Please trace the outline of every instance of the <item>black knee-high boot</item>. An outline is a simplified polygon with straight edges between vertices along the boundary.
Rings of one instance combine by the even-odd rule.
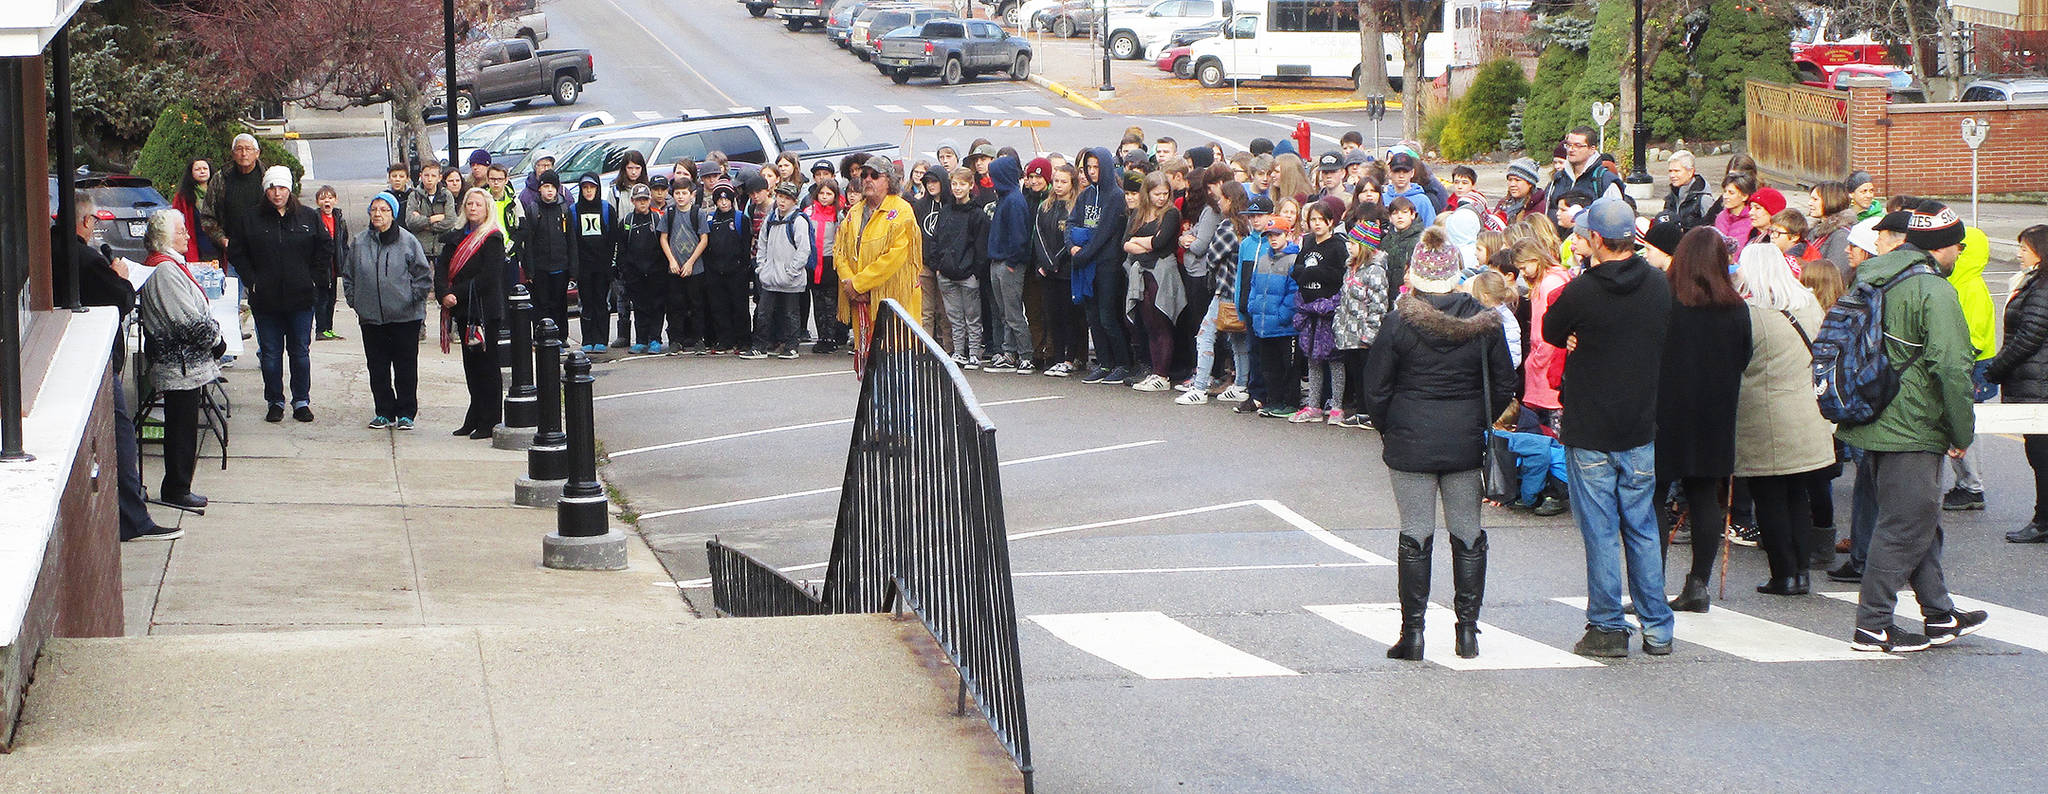
[[[1473,658],[1478,655],[1477,638],[1477,620],[1484,593],[1488,546],[1487,534],[1481,531],[1469,547],[1452,536],[1452,570],[1455,590],[1454,609],[1456,620],[1456,654],[1462,658]]]
[[[1402,614],[1401,639],[1387,651],[1388,658],[1418,661],[1424,657],[1424,620],[1429,597],[1433,541],[1433,536],[1418,541],[1407,535],[1401,535],[1399,541],[1397,570],[1398,578],[1397,586]]]

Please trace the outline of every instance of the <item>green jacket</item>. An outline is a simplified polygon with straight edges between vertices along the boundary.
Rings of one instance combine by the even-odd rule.
[[[1952,448],[1966,448],[1973,442],[1974,424],[1971,371],[1975,353],[1955,288],[1942,278],[1913,277],[1901,282],[1886,295],[1884,325],[1888,340],[1887,354],[1894,363],[1904,363],[1915,354],[1914,343],[1926,346],[1918,360],[1902,372],[1898,394],[1875,421],[1864,425],[1839,427],[1835,435],[1846,444],[1867,450],[1886,452],[1944,452]],[[1862,263],[1856,270],[1856,282],[1882,286],[1909,265],[1919,260],[1939,271],[1937,264],[1923,252],[1908,245]]]

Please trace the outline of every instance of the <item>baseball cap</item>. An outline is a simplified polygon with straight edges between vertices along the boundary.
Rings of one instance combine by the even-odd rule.
[[[635,184],[632,188],[630,198],[634,199],[643,198],[652,198],[652,193],[651,188],[645,184]]]
[[[1405,152],[1400,152],[1388,157],[1387,163],[1389,171],[1415,171],[1416,162],[1413,156]]]
[[[1636,238],[1635,213],[1623,200],[1609,196],[1596,200],[1577,220],[1577,230],[1579,234],[1597,234],[1605,239],[1618,241]]]
[[[1342,170],[1345,166],[1343,157],[1335,152],[1327,152],[1317,157],[1317,170],[1321,172],[1332,172]]]
[[[670,187],[670,181],[668,177],[664,175],[655,175],[650,178],[648,183],[651,188],[660,189],[666,189]]]
[[[836,167],[828,160],[817,160],[810,166],[809,170],[812,174],[823,170],[828,173],[836,173]]]
[[[1890,231],[1903,233],[1909,230],[1912,212],[1903,210],[1888,213],[1881,217],[1873,227],[1873,231]]]
[[[1882,220],[1881,216],[1861,220],[1851,227],[1848,234],[1848,240],[1849,244],[1868,253],[1873,256],[1879,255],[1878,246],[1878,226]]]
[[[781,182],[776,185],[774,192],[778,195],[788,196],[793,198],[799,196],[801,191],[796,182]]]
[[[967,159],[972,159],[978,157],[984,157],[992,159],[998,156],[998,150],[991,144],[985,143],[974,148]]]
[[[1344,155],[1342,161],[1344,166],[1363,165],[1368,164],[1371,160],[1371,156],[1362,148],[1357,148]]]
[[[1245,215],[1255,215],[1270,214],[1274,212],[1273,202],[1267,196],[1251,195],[1245,207],[1240,214]]]

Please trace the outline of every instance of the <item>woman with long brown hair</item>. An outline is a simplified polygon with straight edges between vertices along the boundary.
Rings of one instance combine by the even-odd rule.
[[[1707,588],[1718,551],[1730,479],[1735,467],[1735,438],[1739,388],[1751,354],[1750,313],[1730,280],[1728,253],[1718,231],[1699,226],[1680,239],[1667,274],[1673,296],[1658,392],[1655,493],[1661,500],[1676,483],[1689,511],[1693,555],[1682,591],[1670,604],[1673,610],[1707,612],[1710,603]],[[1661,536],[1668,546],[1672,541],[1672,510],[1658,509]]]
[[[1155,172],[1144,177],[1138,199],[1138,206],[1131,218],[1123,247],[1128,286],[1123,302],[1133,332],[1143,329],[1150,357],[1151,375],[1131,386],[1135,390],[1152,392],[1169,390],[1172,384],[1168,377],[1173,345],[1173,320],[1185,306],[1186,299],[1178,273],[1170,269],[1180,226],[1180,212],[1171,204],[1171,190],[1163,173]]]

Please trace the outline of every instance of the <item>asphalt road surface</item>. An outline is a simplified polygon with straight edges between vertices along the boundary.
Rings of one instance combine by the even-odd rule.
[[[1374,433],[1235,416],[1225,406],[1178,407],[1165,395],[1020,374],[970,373],[977,397],[997,426],[1014,571],[1039,790],[1048,792],[1679,789],[1708,790],[2036,789],[2045,770],[2034,728],[2048,698],[2037,682],[2048,655],[2048,587],[2040,576],[2043,548],[2008,546],[2000,534],[2025,522],[2032,491],[2017,439],[1990,436],[1979,443],[1991,509],[1947,516],[1949,582],[1956,593],[1994,605],[1991,627],[1950,647],[1901,658],[1849,653],[1853,606],[1827,595],[1854,590],[1815,576],[1820,595],[1783,599],[1754,593],[1766,570],[1760,551],[1736,547],[1725,596],[1710,615],[1681,617],[1674,656],[1594,662],[1568,654],[1584,623],[1582,543],[1568,516],[1548,519],[1488,509],[1493,551],[1479,660],[1451,657],[1447,615],[1432,615],[1428,662],[1385,660],[1394,627],[1394,514]],[[800,577],[823,575],[858,387],[843,354],[781,361],[607,355],[598,366],[598,429],[611,458],[606,476],[625,496],[665,565],[685,581],[705,576],[704,541],[716,536]],[[1074,107],[1030,85],[990,79],[955,87],[896,86],[809,31],[795,35],[729,1],[586,0],[552,5],[553,45],[593,47],[600,77],[581,105],[629,118],[774,105],[800,133],[836,109],[871,140],[901,140],[901,118],[956,115],[1047,119],[1046,149],[1112,144],[1130,123],[1189,142],[1284,136],[1295,118],[1105,116]],[[323,144],[323,170],[351,162],[346,143]],[[1435,603],[1449,605],[1448,561],[1437,561]],[[1319,134],[1368,123],[1356,114],[1331,114]],[[1842,479],[1837,512],[1846,528],[1848,478]],[[1028,136],[992,134],[996,142],[1026,148]],[[927,153],[939,136],[923,134],[916,149]],[[685,592],[707,610],[707,590]]]

